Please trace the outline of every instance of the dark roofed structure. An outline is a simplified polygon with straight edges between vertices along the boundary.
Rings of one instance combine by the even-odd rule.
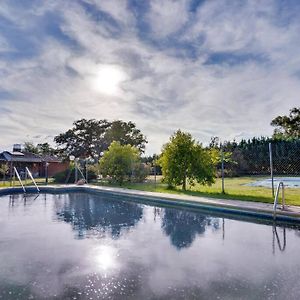
[[[21,149],[17,148],[16,150],[14,146],[14,151],[3,151],[0,155],[0,164],[8,164],[9,168],[9,174],[11,175],[13,172],[13,167],[16,167],[21,175],[25,173],[25,168],[28,167],[34,177],[43,177],[48,173],[49,178],[59,172],[61,172],[65,170],[69,167],[69,163],[64,161],[60,158],[56,156],[50,155],[38,155],[33,153],[21,151]]]
[[[5,151],[1,153],[1,157],[5,158],[3,159],[10,162],[25,162],[40,163],[42,162],[42,158],[40,156],[33,153],[25,152],[13,152]]]

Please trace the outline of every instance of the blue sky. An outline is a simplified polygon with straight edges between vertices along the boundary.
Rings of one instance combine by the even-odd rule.
[[[300,82],[300,1],[284,0],[245,1],[155,0],[149,1],[127,0],[0,0],[0,149],[11,148],[11,144],[25,141],[40,142],[52,142],[54,136],[70,128],[73,121],[81,118],[114,119],[133,120],[148,138],[147,153],[158,152],[171,133],[179,128],[190,132],[201,142],[207,143],[211,136],[218,136],[223,140],[246,138],[253,136],[270,135],[273,129],[269,126],[270,120],[279,114],[285,114],[294,106],[299,106]]]

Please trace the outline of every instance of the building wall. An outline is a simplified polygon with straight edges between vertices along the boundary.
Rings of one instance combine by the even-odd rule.
[[[9,168],[7,175],[9,177],[13,175],[13,168],[16,167],[21,177],[24,178],[25,176],[25,170],[27,166],[29,170],[30,170],[34,178],[35,177],[45,177],[46,168],[46,164],[43,160],[43,162],[39,162],[17,161],[12,161],[14,162],[3,160],[5,159],[1,159],[0,164],[6,164]],[[51,177],[60,172],[67,170],[69,167],[69,162],[49,162],[48,165],[48,177]]]
[[[9,176],[13,174],[13,167],[16,167],[21,177],[24,178],[25,176],[25,170],[27,166],[33,176],[34,177],[39,177],[40,175],[40,169],[41,163],[37,163],[19,162],[12,162],[14,163],[8,162],[7,164],[9,168],[8,175],[9,173]]]
[[[67,170],[69,167],[69,162],[50,162],[48,166],[48,177],[52,177],[56,174],[63,171]],[[40,173],[43,178],[45,175],[45,163],[44,163],[40,172]]]

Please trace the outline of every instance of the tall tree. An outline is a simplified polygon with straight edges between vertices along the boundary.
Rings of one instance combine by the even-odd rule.
[[[125,122],[121,120],[115,120],[117,121],[113,121],[107,129],[105,133],[105,137],[104,137],[107,144],[109,145],[114,141],[118,141],[122,145],[126,145],[128,144],[135,147],[139,149],[140,152],[144,152],[147,141],[145,137],[141,132],[139,129],[137,129],[135,124],[130,121],[129,122]]]
[[[274,131],[274,137],[293,138],[300,138],[300,108],[295,107],[290,110],[289,116],[278,116],[271,121],[271,125],[275,127],[276,127]]]
[[[225,171],[227,176],[258,175],[263,175],[270,174],[269,142],[272,144],[273,162],[273,170],[274,174],[281,174],[298,175],[300,171],[299,156],[300,158],[300,139],[289,138],[289,139],[284,138],[279,139],[278,137],[274,138],[260,137],[261,138],[253,137],[252,139],[246,140],[242,140],[238,143],[228,141],[223,144],[225,153],[232,153],[231,160],[227,161],[225,159]]]
[[[95,159],[99,157],[101,152],[107,149],[108,145],[105,143],[104,138],[105,133],[110,124],[107,120],[99,120],[91,119],[89,120],[85,119],[81,119],[74,122],[73,127],[65,132],[60,134],[54,138],[54,140],[60,148],[61,152],[66,156],[74,155],[74,156],[83,158],[90,157],[95,158]]]
[[[171,136],[170,141],[164,146],[159,162],[162,168],[163,177],[169,186],[178,185],[182,185],[182,189],[186,190],[187,179],[191,185],[196,181],[202,184],[210,184],[214,182],[214,168],[212,159],[208,150],[204,149],[201,144],[196,142],[189,133],[185,133],[179,130]]]
[[[24,151],[27,152],[28,152],[41,155],[53,155],[57,153],[57,150],[51,147],[49,143],[40,143],[36,145],[34,143],[30,142],[25,142],[24,145]]]
[[[36,145],[33,144],[35,143],[30,142],[26,141],[28,142],[24,142],[24,151],[27,152],[31,153],[38,154],[38,149]]]
[[[147,141],[143,134],[137,129],[135,124],[131,122],[126,123],[120,120],[111,122],[105,120],[98,120],[92,119],[90,120],[84,119],[73,122],[73,127],[65,132],[60,134],[54,138],[54,140],[60,148],[61,152],[66,156],[72,155],[83,158],[90,157],[97,159],[99,158],[101,153],[108,149],[109,145],[114,141],[117,141],[124,145],[128,144],[137,147],[140,151],[144,150]]]
[[[42,155],[53,155],[57,153],[57,150],[50,146],[50,144],[46,142],[47,143],[41,143],[37,144],[38,153]]]

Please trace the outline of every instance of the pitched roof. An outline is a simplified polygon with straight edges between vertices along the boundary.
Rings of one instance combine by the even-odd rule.
[[[6,161],[21,162],[34,162],[38,163],[43,161],[42,160],[41,157],[35,154],[27,152],[13,152],[5,151],[1,153]]]
[[[56,156],[50,155],[44,155],[42,156],[41,157],[42,161],[52,163],[50,162],[56,163],[60,163],[64,160],[63,159]]]
[[[0,161],[6,161],[5,157],[4,156],[3,152],[1,153],[0,154]]]
[[[43,162],[56,163],[61,163],[62,159],[58,157],[49,155],[45,155],[41,156],[33,153],[27,152],[13,152],[5,151],[1,153],[0,154],[0,161],[4,161],[9,162],[7,161],[18,162],[28,162],[39,163]]]

